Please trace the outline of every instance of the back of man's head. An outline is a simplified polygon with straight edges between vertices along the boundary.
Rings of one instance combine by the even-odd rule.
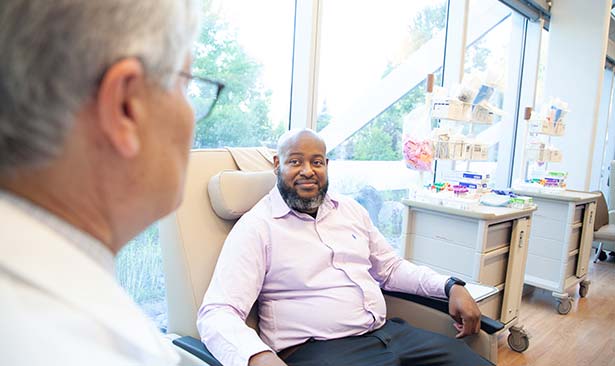
[[[90,98],[94,97],[104,72],[115,62],[128,57],[139,58],[150,80],[166,88],[171,86],[172,71],[180,68],[196,34],[199,10],[194,0],[1,0],[0,8],[0,177],[16,169],[40,165],[56,156],[61,151],[64,140],[74,121],[76,111]]]

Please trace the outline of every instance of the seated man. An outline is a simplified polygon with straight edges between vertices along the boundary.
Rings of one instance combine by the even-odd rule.
[[[312,130],[289,131],[280,138],[274,162],[277,186],[237,222],[225,242],[198,316],[197,324],[202,340],[208,348],[225,366],[244,365],[412,365],[427,364],[450,365],[487,365],[491,364],[471,351],[464,342],[412,327],[400,319],[386,320],[386,308],[381,289],[450,298],[449,312],[455,320],[459,338],[479,332],[480,326],[480,311],[465,287],[425,267],[415,265],[399,257],[371,221],[365,209],[351,199],[327,193],[328,183],[326,149],[324,141]],[[244,322],[255,300],[259,305],[260,337]]]

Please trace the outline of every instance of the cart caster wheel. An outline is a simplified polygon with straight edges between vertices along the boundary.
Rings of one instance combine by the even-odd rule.
[[[557,310],[559,314],[565,315],[569,313],[572,307],[572,301],[571,297],[566,299],[559,299],[558,301]]]
[[[528,349],[529,345],[529,336],[523,331],[519,332],[511,332],[508,337],[507,340],[509,347],[514,351],[521,353]]]
[[[603,250],[602,249],[598,255],[598,260],[603,261],[605,261],[607,258],[607,253]]]
[[[587,295],[589,290],[589,286],[590,285],[581,283],[579,287],[579,295],[581,298],[585,298]]]

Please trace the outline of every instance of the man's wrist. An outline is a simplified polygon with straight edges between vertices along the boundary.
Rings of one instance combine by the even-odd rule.
[[[445,286],[444,291],[447,298],[449,298],[451,289],[454,285],[466,286],[466,282],[456,277],[452,276],[445,282]]]

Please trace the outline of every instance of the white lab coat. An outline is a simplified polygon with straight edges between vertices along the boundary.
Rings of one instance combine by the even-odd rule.
[[[179,358],[172,346],[146,317],[117,283],[114,277],[75,246],[57,233],[5,200],[0,200],[0,365],[20,366],[57,365],[67,366],[162,365],[177,365]]]

